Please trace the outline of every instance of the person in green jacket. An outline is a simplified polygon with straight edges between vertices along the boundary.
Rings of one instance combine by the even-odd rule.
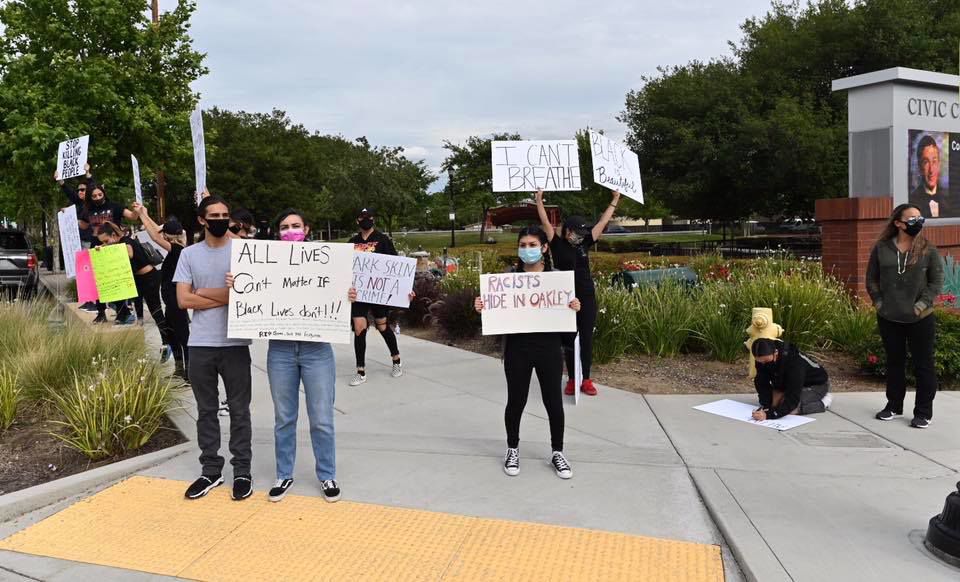
[[[868,265],[866,288],[877,311],[879,330],[887,357],[887,405],[875,415],[878,420],[888,421],[902,415],[906,388],[905,367],[908,348],[912,357],[917,384],[912,428],[929,428],[933,415],[933,401],[938,388],[934,360],[935,328],[934,301],[941,291],[944,279],[943,267],[938,251],[921,233],[925,220],[919,208],[912,204],[902,204],[895,209],[871,253]]]

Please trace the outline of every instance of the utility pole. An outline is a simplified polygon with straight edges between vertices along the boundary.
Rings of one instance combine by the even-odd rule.
[[[158,214],[158,218],[162,223],[166,218],[165,195],[165,174],[163,170],[158,170],[156,178],[156,187],[158,207],[157,210]],[[159,0],[152,0],[152,21],[155,28],[159,27]]]

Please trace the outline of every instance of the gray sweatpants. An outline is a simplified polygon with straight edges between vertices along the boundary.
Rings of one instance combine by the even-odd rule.
[[[798,408],[797,414],[804,415],[824,412],[826,408],[821,400],[829,393],[830,385],[828,380],[825,384],[804,387],[801,393],[800,404]]]
[[[219,404],[218,381],[221,376],[224,382],[230,414],[230,434],[229,447],[232,457],[231,462],[235,476],[250,475],[252,454],[251,445],[252,430],[250,413],[251,391],[251,357],[247,346],[228,347],[189,347],[189,378],[197,404],[198,411],[197,424],[197,438],[201,453],[202,475],[213,476],[221,474],[225,461],[219,453],[221,438],[218,414]]]

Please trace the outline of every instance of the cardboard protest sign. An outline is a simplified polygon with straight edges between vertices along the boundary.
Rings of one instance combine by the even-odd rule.
[[[58,212],[58,223],[61,249],[63,254],[64,264],[65,270],[68,278],[76,278],[76,264],[75,259],[76,255],[82,248],[79,231],[79,227],[76,210],[76,206],[71,206]]]
[[[100,301],[105,303],[125,300],[138,296],[126,244],[113,244],[94,248],[89,253]]]
[[[199,102],[197,106],[190,116],[190,122],[194,154],[195,170],[195,200],[198,206],[202,198],[202,194],[206,187],[206,173],[205,146],[203,124],[202,111]]]
[[[579,404],[579,400],[581,395],[581,387],[583,383],[583,369],[581,357],[581,351],[580,336],[578,332],[574,342],[574,366],[575,370],[574,374],[575,388],[575,404]]]
[[[64,180],[85,174],[85,168],[88,156],[89,134],[81,137],[70,139],[60,143],[58,149],[57,172],[60,180]]]
[[[530,192],[540,189],[547,191],[581,191],[581,183],[578,148],[576,140],[555,140],[551,141],[491,141],[493,181],[493,192],[514,192],[519,191]]]
[[[638,202],[643,204],[643,196],[638,156],[624,145],[608,138],[598,132],[589,131],[590,138],[594,180],[595,183],[612,190],[618,190],[622,194]]]
[[[481,313],[483,335],[495,335],[517,333],[550,332],[576,332],[576,312],[569,308],[569,304],[575,297],[573,271],[552,271],[554,272],[488,274],[480,276],[480,295],[485,307]]]
[[[137,158],[131,154],[131,159],[136,202],[143,205],[142,188],[139,164]]]
[[[412,291],[416,272],[417,259],[375,253],[355,252],[353,259],[353,286],[357,291],[357,302],[405,308],[409,307],[409,296]]]
[[[352,282],[353,245],[345,243],[292,242],[235,239],[231,245],[231,271],[235,280],[230,292],[228,338],[294,340],[318,342],[347,343],[351,341],[351,306],[348,295]]]
[[[75,267],[78,298],[79,303],[95,302],[99,300],[99,296],[93,271],[90,254],[89,250],[84,249],[76,253]]]
[[[788,430],[815,421],[815,419],[797,415],[790,415],[777,419],[758,421],[752,419],[752,412],[756,410],[756,406],[728,399],[718,401],[693,407],[694,409],[731,419],[781,431]]]

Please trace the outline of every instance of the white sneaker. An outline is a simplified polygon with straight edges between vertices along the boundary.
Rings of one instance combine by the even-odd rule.
[[[833,397],[832,394],[828,393],[821,399],[825,409],[829,409],[833,401]]]
[[[518,475],[520,471],[519,462],[519,453],[517,448],[508,448],[505,455],[503,468],[505,473],[510,476],[514,476]]]
[[[349,383],[349,386],[353,387],[361,385],[367,381],[366,374],[357,373],[354,377]]]
[[[549,463],[554,469],[558,477],[562,479],[569,479],[573,477],[572,469],[566,459],[562,452],[554,451]]]
[[[394,362],[392,367],[391,376],[394,378],[398,378],[403,375],[402,364],[401,362]]]

